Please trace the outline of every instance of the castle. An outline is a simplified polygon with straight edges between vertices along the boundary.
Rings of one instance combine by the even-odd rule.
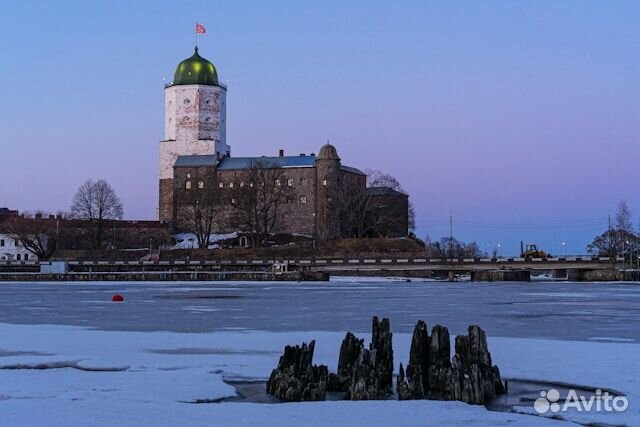
[[[194,217],[201,222],[208,214],[211,218],[211,231],[218,233],[246,230],[263,226],[269,233],[276,233],[312,235],[324,241],[353,235],[352,225],[345,224],[345,213],[352,212],[347,199],[351,197],[353,205],[362,205],[365,200],[371,212],[365,214],[372,218],[394,218],[382,227],[373,228],[366,234],[393,237],[407,236],[408,230],[408,195],[385,187],[367,188],[366,175],[359,169],[342,164],[336,148],[328,143],[322,146],[317,154],[286,156],[281,149],[276,157],[232,157],[226,134],[226,99],[227,87],[219,81],[216,68],[211,62],[199,55],[197,46],[193,55],[178,64],[173,81],[165,86],[165,139],[160,143],[159,220],[171,224],[175,231],[190,231]]]

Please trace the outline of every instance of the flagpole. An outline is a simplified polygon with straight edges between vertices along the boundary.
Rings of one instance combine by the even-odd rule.
[[[196,20],[194,29],[195,33],[195,46],[197,49],[198,45],[198,36],[197,25],[198,23],[196,18]]]

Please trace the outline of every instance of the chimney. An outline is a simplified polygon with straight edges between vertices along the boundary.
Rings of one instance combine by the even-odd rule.
[[[35,216],[36,219],[41,219],[42,217],[42,213],[36,213]]]
[[[55,217],[55,215],[51,214],[49,215],[49,219],[54,219]]]
[[[284,151],[285,150],[281,149],[279,151],[279,157],[284,157]]]
[[[305,157],[305,153],[300,153],[300,157]]]

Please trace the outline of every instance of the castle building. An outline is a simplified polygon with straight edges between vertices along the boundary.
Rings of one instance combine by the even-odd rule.
[[[226,138],[226,86],[220,83],[215,65],[200,55],[196,46],[194,54],[177,65],[173,81],[165,87],[165,138],[160,145],[159,219],[172,225],[176,231],[190,231],[187,217],[194,216],[194,209],[202,210],[204,203],[214,204],[212,232],[221,233],[241,231],[254,227],[248,217],[243,223],[251,204],[280,197],[282,202],[272,208],[265,206],[262,211],[273,209],[272,214],[266,213],[264,221],[273,221],[271,230],[276,233],[313,235],[322,240],[336,239],[349,234],[342,222],[343,199],[347,187],[363,195],[371,193],[372,189],[366,189],[366,175],[358,169],[343,164],[335,147],[328,143],[322,146],[317,154],[287,156],[280,149],[277,156],[233,157]],[[408,232],[408,195],[389,189],[372,192],[378,214],[387,210],[397,216],[400,208],[400,218],[391,229],[387,228],[384,234],[390,237],[406,236]]]

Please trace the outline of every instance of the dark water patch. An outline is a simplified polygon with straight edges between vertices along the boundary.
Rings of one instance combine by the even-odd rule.
[[[232,295],[210,294],[204,294],[200,293],[196,294],[188,293],[183,294],[165,295],[155,295],[152,297],[159,299],[181,300],[190,299],[239,299],[244,297],[237,295]]]
[[[172,349],[146,349],[145,352],[158,354],[175,355],[266,355],[279,354],[281,353],[276,351],[256,350],[234,350],[223,348],[176,348]]]

